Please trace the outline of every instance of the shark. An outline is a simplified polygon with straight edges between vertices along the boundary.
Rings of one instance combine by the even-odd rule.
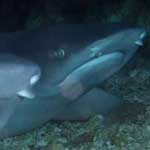
[[[42,62],[41,69],[41,77],[38,81],[38,83],[34,85],[34,92],[36,96],[30,100],[27,98],[19,100],[19,96],[11,101],[1,101],[0,105],[1,109],[1,114],[0,119],[3,123],[0,127],[0,139],[24,133],[40,126],[50,120],[85,120],[94,115],[100,114],[105,115],[116,109],[122,103],[122,99],[109,93],[98,87],[103,81],[107,79],[122,68],[132,57],[138,49],[139,47],[143,45],[143,41],[146,35],[145,29],[141,28],[137,28],[127,28],[106,36],[100,39],[95,39],[89,42],[79,49],[73,49],[66,51],[63,49],[53,50],[53,46],[43,52],[47,55],[38,55],[44,58],[44,64],[40,59],[36,60],[39,64]],[[12,42],[13,49],[17,50],[22,47],[28,49],[43,49],[46,47],[40,41],[44,35],[37,37],[39,31],[35,30],[36,31],[29,32],[29,34],[25,33],[25,37],[21,36],[18,40],[18,45]],[[65,39],[64,30],[59,29],[58,38]],[[16,105],[8,116],[8,108],[11,108],[12,103]],[[53,36],[53,41],[57,41],[56,35],[50,35]],[[37,36],[32,36],[33,32]],[[24,38],[28,36],[30,40]],[[7,119],[2,119],[6,116],[7,114]],[[37,57],[38,51],[35,56]],[[40,40],[37,42],[37,38]],[[44,42],[49,42],[48,40]]]
[[[0,98],[9,98],[15,96],[19,96],[31,99],[34,97],[34,93],[32,91],[32,87],[39,79],[41,74],[40,67],[36,64],[31,61],[25,59],[12,54],[2,53],[0,55]]]
[[[83,120],[90,116],[95,114],[96,108],[92,113],[93,107],[98,106],[98,103],[103,103],[103,107],[100,105],[102,109],[97,107],[97,111],[100,109],[102,115],[107,112],[110,111],[119,105],[120,99],[110,94],[108,94],[104,91],[95,89],[93,91],[92,87],[92,82],[94,87],[95,81],[91,81],[90,85],[85,86],[85,88],[91,87],[91,90],[86,89],[84,96],[77,95],[77,91],[79,91],[78,85],[70,85],[74,82],[71,77],[66,77],[66,79],[56,87],[50,90],[48,95],[43,96],[39,96],[37,92],[36,98],[30,99],[26,98],[20,100],[19,97],[9,100],[0,100],[0,105],[1,109],[0,114],[0,139],[16,135],[27,132],[35,128],[40,127],[44,123],[51,119],[52,120],[62,120],[60,119],[70,120],[69,115],[68,118],[66,113],[64,117],[61,114],[59,119],[56,114],[64,110],[67,106],[76,101],[81,102],[81,104],[76,103],[81,106],[79,108],[75,103],[74,108],[69,112],[75,114],[71,116],[72,120]],[[106,72],[112,68],[110,67],[114,67],[119,64],[122,58],[121,54],[111,54],[104,56],[99,60],[93,60],[91,67],[97,67],[97,65],[102,65],[110,60],[111,63],[109,63],[104,67],[97,68],[97,72],[102,71]],[[79,116],[75,116],[76,107],[82,110],[83,105],[84,112]],[[104,102],[111,100],[109,104],[105,106]],[[69,94],[68,87],[71,91],[71,95],[67,95]],[[87,101],[86,108],[84,101]],[[111,72],[111,74],[116,71],[116,69]],[[98,99],[102,96],[102,101]],[[96,105],[90,108],[93,104]],[[83,66],[83,68],[89,66]],[[82,70],[82,67],[78,69]],[[95,103],[91,101],[93,99]],[[72,73],[75,74],[77,73]]]
[[[38,65],[31,61],[17,56],[13,54],[7,53],[1,53],[0,56],[0,119],[0,127],[4,127],[3,126],[13,112],[13,111],[15,108],[17,103],[13,101],[17,98],[18,98],[18,101],[25,98],[29,99],[33,99],[34,97],[35,96],[33,90],[32,92],[32,87],[37,83],[40,77],[41,73],[40,69]]]
[[[72,97],[72,92],[74,98],[74,94],[80,97],[84,93],[90,93],[92,97],[91,90],[94,90],[96,96],[97,91],[99,93],[97,97],[93,98],[88,98],[84,95],[86,99],[73,102],[73,103],[68,106],[55,116],[59,120],[80,120],[85,119],[95,114],[100,114],[105,115],[111,112],[111,110],[118,107],[115,107],[121,104],[121,98],[113,96],[109,93],[105,93],[102,89],[97,88],[100,83],[107,79],[116,72],[120,70],[132,57],[138,49],[139,47],[143,45],[143,41],[146,35],[145,29],[141,28],[130,28],[117,33],[107,37],[101,40],[96,41],[86,48],[87,51],[91,51],[89,56],[95,57],[91,62],[86,63],[77,69],[67,76],[61,85],[67,86],[67,91],[70,92],[65,92],[68,97]],[[104,58],[107,61],[101,65],[97,60],[103,61]],[[106,103],[109,104],[108,107],[105,105]],[[102,112],[103,109],[100,107],[104,107],[104,111]],[[85,112],[89,113],[87,116]],[[107,65],[110,63],[109,68]],[[64,91],[62,89],[62,94]],[[105,111],[105,107],[106,109],[108,111]],[[115,65],[112,64],[115,63]]]

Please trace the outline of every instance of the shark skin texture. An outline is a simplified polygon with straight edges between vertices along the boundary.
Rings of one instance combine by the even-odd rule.
[[[137,29],[128,29],[103,39],[95,42],[85,49],[88,50],[92,50],[96,56],[96,60],[98,58],[102,60],[103,56],[107,56],[111,54],[122,54],[121,58],[120,56],[121,62],[117,61],[119,65],[117,65],[109,70],[109,69],[104,73],[105,71],[101,71],[97,72],[97,67],[100,68],[100,65],[96,67],[96,64],[90,71],[90,68],[86,62],[86,66],[87,65],[84,69],[84,65],[80,67],[72,73],[72,78],[76,78],[74,76],[80,77],[81,78],[75,81],[79,81],[85,86],[83,87],[88,86],[85,88],[89,90],[88,87],[95,87],[91,85],[96,85],[96,83],[101,83],[103,78],[102,77],[112,74],[109,72],[107,72],[108,70],[111,71],[115,68],[116,70],[112,73],[119,71],[132,57],[138,49],[139,47],[143,45],[143,40],[146,35],[146,31],[144,29],[140,28],[135,28]],[[62,112],[58,113],[55,117],[63,120],[69,119],[67,120],[82,120],[86,119],[93,114],[91,113],[88,117],[88,115],[83,116],[80,118],[81,114],[84,114],[84,110],[88,109],[89,110],[87,105],[88,101],[93,101],[92,102],[94,106],[99,106],[99,111],[99,112],[95,114],[108,114],[106,113],[110,111],[104,111],[102,112],[101,110],[105,110],[106,107],[107,110],[106,104],[104,108],[104,109],[101,109],[101,106],[103,106],[105,102],[108,104],[106,98],[106,92],[105,94],[100,90],[102,89],[95,89],[100,92],[99,95],[99,99],[98,96],[90,100],[87,98],[89,97],[84,95],[84,98],[85,96],[87,100],[87,101],[85,99],[80,101],[76,101],[71,104],[65,108]],[[108,101],[111,101],[114,105],[111,106],[117,105],[116,106],[121,103],[116,102],[115,104],[114,97],[112,98],[108,96]],[[92,107],[91,103],[89,102],[89,107],[93,108]],[[95,70],[95,77],[92,70],[92,69]],[[111,62],[110,63],[114,62],[109,59],[107,60]],[[70,88],[71,90],[70,86],[68,89],[70,95]],[[113,45],[116,50],[116,52],[112,47]],[[105,66],[108,63],[104,63],[104,68]],[[115,98],[120,100],[121,102],[121,97],[120,99],[116,97]],[[129,41],[126,40],[127,38],[125,37],[129,37],[128,38]],[[92,92],[90,91],[91,96],[92,98]],[[83,73],[84,74],[84,78],[82,78]],[[96,99],[98,99],[98,102],[96,102]],[[75,116],[75,118],[74,118],[70,116]],[[87,74],[84,73],[86,72]],[[94,114],[94,109],[93,111]]]
[[[95,88],[91,90],[86,94],[85,94],[78,100],[74,102],[70,103],[69,102],[66,106],[61,112],[57,113],[56,114],[53,118],[53,120],[59,121],[58,120],[62,121],[66,120],[75,121],[83,121],[88,119],[93,116],[98,115],[102,115],[103,117],[107,117],[108,115],[114,111],[116,111],[118,108],[122,103],[123,102],[120,97],[117,97],[109,93],[108,93],[101,89],[99,89]]]
[[[105,112],[109,111],[118,104],[120,103],[119,99],[114,96],[112,96],[103,92],[99,90],[94,90],[84,97],[84,92],[83,94],[82,92],[82,96],[73,97],[73,95],[65,95],[62,91],[62,87],[64,86],[68,86],[67,83],[63,83],[63,85],[58,86],[58,88],[54,93],[50,92],[51,96],[43,97],[43,99],[39,98],[31,99],[30,100],[24,99],[17,99],[17,98],[13,100],[1,100],[0,102],[0,106],[2,107],[1,111],[0,115],[1,114],[0,118],[2,122],[0,128],[0,138],[8,137],[11,136],[29,131],[34,128],[38,127],[49,120],[54,118],[55,120],[55,115],[65,108],[68,104],[68,101],[73,103],[77,98],[79,102],[84,100],[84,101],[88,98],[89,104],[90,104],[90,100],[94,99],[93,98],[97,101],[101,95],[103,100],[107,100],[112,99],[111,101],[105,110],[101,110],[101,112],[105,113]],[[91,69],[94,67],[97,67],[97,74],[99,71],[104,72],[109,72],[110,68],[114,67],[122,62],[122,54],[118,53],[114,54],[112,54],[104,56],[100,60],[95,59],[94,62],[92,60]],[[93,84],[86,85],[88,86],[84,88],[92,88],[91,86],[97,83],[95,79],[93,83],[93,80],[91,83]],[[90,113],[94,114],[90,108],[85,108],[85,112],[89,109]],[[104,71],[104,67],[99,68],[98,65],[100,65],[104,66],[103,64],[106,64],[107,62],[107,65],[105,65],[105,70]],[[72,88],[75,95],[76,96],[76,92],[73,86]],[[98,105],[93,103],[93,108]],[[108,60],[113,61],[115,62],[108,63]],[[88,117],[90,116],[89,115],[85,113],[83,113]],[[103,80],[109,77],[107,75]],[[96,73],[91,71],[93,75]],[[113,74],[114,70],[110,73]],[[98,101],[101,103],[103,102]],[[85,67],[87,66],[82,66]],[[95,110],[97,109],[92,109]],[[84,115],[82,116],[85,117]]]
[[[25,59],[14,55],[13,54],[1,53],[0,56],[0,98],[10,98],[14,96],[20,96],[25,97],[31,99],[34,97],[34,93],[32,93],[32,86],[39,80],[41,73],[39,66],[31,61]]]
[[[109,113],[114,109],[121,104],[121,99],[110,94],[96,87],[100,84],[105,80],[118,71],[128,62],[137,50],[142,44],[144,38],[147,32],[142,28],[128,28],[100,39],[96,40],[92,42],[88,42],[85,47],[78,50],[72,49],[68,56],[64,56],[65,51],[61,51],[63,57],[60,57],[59,52],[55,53],[57,51],[51,51],[50,55],[47,54],[47,58],[41,55],[41,57],[44,57],[46,61],[41,65],[41,60],[35,60],[40,64],[41,70],[41,77],[38,82],[34,86],[34,91],[37,96],[32,99],[25,98],[23,99],[15,98],[11,101],[9,100],[5,101],[2,99],[0,103],[1,109],[0,122],[0,139],[21,134],[29,131],[35,128],[39,127],[45,123],[50,120],[84,120],[94,115],[99,114],[105,115],[105,114]],[[20,42],[18,48],[19,48],[21,43],[24,48],[34,48],[37,40],[30,32],[29,40]],[[17,50],[17,46],[12,42],[15,50]],[[29,42],[31,37],[32,37],[33,44]],[[65,35],[59,33],[58,34],[65,38]],[[14,106],[12,110],[12,101]]]
[[[0,126],[0,139],[2,139],[13,136],[22,134],[30,131],[33,129],[40,127],[49,120],[54,120],[58,121],[65,120],[70,120],[74,121],[75,120],[79,121],[87,119],[97,114],[106,115],[107,115],[120,105],[121,105],[122,101],[117,97],[106,92],[102,90],[96,89],[92,89],[91,91],[84,95],[76,101],[71,103],[64,103],[62,94],[61,97],[61,101],[57,99],[59,98],[60,100],[60,95],[57,95],[53,96],[51,101],[48,99],[44,99],[42,102],[41,99],[36,99],[34,102],[32,101],[29,102],[25,100],[23,101],[17,100],[19,99],[14,99],[14,101],[8,102],[9,101],[0,102],[2,108],[4,105],[8,110],[1,114],[0,117],[3,122]],[[14,104],[15,101],[15,105],[12,111],[12,107]],[[56,112],[56,109],[60,109],[59,111],[57,110]],[[65,97],[64,100],[66,100]],[[61,109],[61,114],[60,112]]]

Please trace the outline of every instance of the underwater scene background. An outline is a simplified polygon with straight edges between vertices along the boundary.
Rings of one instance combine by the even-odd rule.
[[[98,22],[103,24],[108,23],[117,23],[125,25],[141,26],[148,30],[148,35],[144,42],[144,46],[139,49],[137,53],[126,66],[108,80],[103,83],[102,87],[111,93],[122,97],[123,105],[108,117],[104,119],[103,117],[99,116],[92,117],[88,121],[78,122],[71,122],[67,121],[61,122],[57,122],[51,121],[44,126],[29,133],[6,139],[0,141],[0,150],[76,150],[150,150],[150,41],[149,37],[150,21],[150,0],[113,0],[109,1],[103,0],[39,0],[0,0],[0,31],[3,32],[9,31],[28,30],[33,29],[41,25],[49,24],[70,23],[74,24],[79,23],[91,23]]]

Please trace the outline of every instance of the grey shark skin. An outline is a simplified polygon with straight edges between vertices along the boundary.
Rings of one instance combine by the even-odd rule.
[[[65,95],[62,91],[62,87],[60,87],[55,93],[51,94],[51,98],[50,96],[46,98],[40,99],[42,98],[37,98],[29,100],[27,99],[18,100],[17,98],[11,101],[0,101],[0,105],[3,109],[2,109],[0,114],[1,114],[0,118],[1,122],[0,127],[0,138],[2,138],[24,133],[41,125],[46,122],[50,119],[56,120],[57,119],[61,120],[62,119],[69,119],[69,118],[73,120],[77,119],[79,120],[87,118],[98,113],[103,114],[105,114],[109,112],[118,105],[120,104],[120,103],[119,99],[101,90],[93,89],[85,95],[75,97],[74,98],[72,94],[70,97]],[[110,68],[112,68],[118,65],[122,62],[122,54],[118,53],[114,54],[109,54],[100,59],[96,59],[90,62],[91,67],[90,69],[93,75],[96,73],[96,74],[100,72],[105,72],[103,73],[109,72],[109,75],[105,76],[105,74],[102,78],[101,81],[109,77],[115,70],[114,70],[110,72]],[[67,117],[67,112],[64,116],[58,115],[59,116],[56,115],[60,113],[60,111],[64,111],[65,107],[71,104],[70,111],[72,115]],[[75,100],[76,98],[78,102],[74,104],[69,103],[68,104],[68,100],[72,101],[72,99]],[[76,96],[76,91],[73,86],[69,89],[72,90],[75,95]],[[96,72],[92,72],[92,68],[97,66],[97,68]],[[110,103],[105,105],[103,101],[110,101]],[[83,108],[81,113],[79,113],[78,108]],[[65,80],[62,86],[67,86],[65,82],[67,82]],[[90,83],[87,87],[87,88],[92,86]],[[103,100],[99,100],[99,97],[103,98],[101,99]],[[98,67],[100,65],[101,66],[106,66],[104,67]],[[11,105],[12,106],[14,106],[12,111]],[[74,114],[77,110],[78,113]],[[95,81],[94,79],[94,85],[95,83],[96,79]],[[3,108],[3,107],[8,108],[6,109]],[[83,66],[83,70],[85,66]],[[80,107],[77,106],[80,105]],[[78,74],[78,69],[77,72]],[[83,76],[82,74],[81,77]],[[9,109],[9,114],[8,112]]]
[[[37,98],[29,100],[28,99],[18,100],[14,100],[15,104],[14,110],[8,115],[6,109],[2,114],[0,120],[4,118],[7,114],[7,120],[4,119],[4,121],[0,127],[0,138],[12,136],[27,132],[28,131],[40,126],[44,123],[51,119],[58,119],[63,120],[67,119],[74,120],[79,120],[86,119],[91,116],[97,114],[105,114],[120,104],[120,100],[114,96],[107,94],[100,89],[93,89],[99,84],[121,68],[133,54],[138,48],[137,41],[144,39],[145,30],[141,29],[142,28],[137,29],[133,29],[125,30],[114,35],[108,37],[109,41],[115,41],[113,42],[108,42],[105,37],[104,43],[99,44],[99,41],[92,43],[88,46],[83,49],[79,51],[74,50],[70,56],[64,59],[58,59],[52,58],[45,68],[48,74],[48,81],[47,79],[44,86],[42,82],[38,82],[39,90],[45,88],[43,94],[39,93],[44,97],[39,97],[37,92]],[[80,93],[76,93],[76,88],[74,89],[70,83],[72,78],[77,77],[80,81],[74,82],[76,86],[79,83],[81,83],[84,90]],[[72,90],[73,96],[75,93],[75,98],[72,99],[72,94],[70,98],[70,96],[64,94],[64,90],[67,86],[68,89]],[[9,106],[12,104],[7,101],[0,106]],[[126,43],[124,40],[120,41],[120,37],[128,37]],[[108,48],[100,48],[106,41]],[[89,48],[94,45],[100,47],[93,51],[93,48]],[[89,74],[92,74],[94,80],[87,81],[90,78]],[[122,49],[117,49],[118,46]],[[118,38],[113,38],[117,36]],[[106,61],[101,61],[104,59]],[[104,68],[101,66],[105,66]],[[102,50],[105,49],[105,51]],[[113,71],[110,70],[113,69]],[[105,72],[105,74],[102,73]]]
[[[75,99],[92,89],[99,83],[100,83],[107,79],[113,74],[120,68],[120,64],[122,64],[124,58],[122,53],[117,52],[115,53],[116,52],[112,53],[98,57],[86,63],[74,71],[65,78],[65,80],[58,86],[61,88],[62,94],[65,96],[63,97],[67,97],[71,99]]]
[[[40,69],[38,65],[30,61],[19,57],[11,54],[2,53],[4,54],[0,54],[0,98],[9,98],[17,95],[29,98],[33,98],[34,96],[34,95],[31,90],[32,86],[39,80],[40,76]]]
[[[106,76],[108,76],[112,75],[112,72],[116,72],[128,62],[140,46],[142,46],[144,37],[146,36],[146,32],[143,28],[130,29],[132,28],[125,30],[118,33],[110,36],[101,40],[95,42],[89,46],[85,48],[87,51],[86,55],[89,55],[89,50],[91,53],[92,57],[96,56],[95,57],[102,61],[100,58],[104,58],[104,56],[107,57],[107,55],[120,54],[120,59],[122,59],[122,61],[118,61],[118,65],[113,66],[113,70],[112,68],[110,68],[110,72],[101,71],[99,69],[104,66],[102,65],[96,67],[96,65],[95,65],[93,70],[92,66],[90,71],[90,67],[88,67],[87,62],[84,67],[84,65],[75,70],[72,74],[69,75],[69,78],[78,79],[76,83],[73,83],[73,85],[78,85],[82,83],[86,89],[86,90],[90,88],[88,87],[93,87],[102,82],[103,78],[104,80]],[[57,118],[61,118],[63,120],[68,119],[73,120],[73,117],[70,116],[74,116],[74,112],[76,112],[75,119],[79,120],[88,117],[85,115],[86,116],[80,118],[80,113],[84,115],[84,109],[91,107],[89,106],[87,108],[87,102],[83,100],[75,102],[71,105],[69,110],[67,106],[62,112],[57,115]],[[114,101],[114,97],[109,99],[109,100],[106,100],[105,94],[99,93],[99,97],[100,97],[97,101],[99,100],[99,104],[94,99],[93,105],[99,105],[99,113],[96,114],[102,114],[100,105],[104,106],[103,105],[105,102],[102,100],[105,99],[105,101],[109,101],[111,99],[114,104],[113,106],[118,104],[120,103]],[[70,92],[71,90],[72,84],[69,85],[71,85],[68,89],[69,93],[68,95],[70,96]],[[84,52],[83,51],[81,58],[85,58],[83,57],[86,56]],[[80,94],[78,89],[77,95],[80,95],[82,92],[82,90]],[[83,106],[79,112],[80,105]],[[113,59],[112,58],[113,61],[110,61],[109,63],[114,63]],[[98,68],[99,72],[96,72]],[[107,63],[104,63],[104,65],[108,63],[107,61]],[[66,77],[66,81],[68,82],[67,79]],[[106,106],[105,104],[105,108],[107,108]],[[77,86],[80,87],[82,86]],[[85,103],[85,108],[84,106]],[[90,101],[89,104],[90,105]]]
[[[96,55],[104,55],[109,53],[118,52],[116,51],[123,53],[125,57],[124,58],[124,63],[123,61],[122,65],[127,63],[128,61],[133,55],[139,47],[143,45],[143,40],[146,35],[146,32],[144,28],[131,28],[127,29],[111,36],[105,38],[101,40],[99,40],[89,46],[88,49],[92,50],[95,56]]]
[[[46,73],[47,74],[43,75],[43,80],[41,77],[41,84],[38,84],[39,88],[39,93],[43,94],[43,96],[46,92],[46,94],[50,93],[48,91],[52,89],[60,83],[71,73],[78,68],[90,61],[98,57],[115,52],[121,52],[124,56],[124,57],[119,69],[130,60],[130,59],[141,45],[144,38],[146,34],[146,31],[142,28],[131,28],[124,30],[100,40],[94,41],[96,42],[91,43],[83,49],[77,50],[76,49],[71,51],[71,53],[69,57],[63,59],[59,59],[55,58],[56,59],[51,58],[51,60],[49,57],[49,62],[45,65],[45,69],[44,69]],[[43,93],[42,92],[43,89]]]

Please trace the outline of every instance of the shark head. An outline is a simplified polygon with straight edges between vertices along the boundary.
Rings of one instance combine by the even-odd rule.
[[[127,63],[135,53],[138,49],[139,47],[143,46],[143,42],[146,35],[146,30],[143,28],[132,28],[130,29],[129,29],[125,31],[124,30],[124,34],[122,34],[122,39],[121,37],[120,44],[122,44],[117,46],[119,47],[116,47],[117,50],[124,54],[124,60],[122,64],[123,65]]]
[[[143,46],[143,41],[146,35],[146,33],[145,29],[141,28],[132,28],[127,30],[123,32],[122,32],[119,34],[118,34],[120,37],[120,44],[122,44],[115,48],[119,50],[120,48],[120,52],[124,52],[123,53],[128,55],[129,52],[130,54],[132,50],[133,52],[137,50],[140,46]],[[117,42],[119,40],[118,38]]]
[[[134,44],[138,46],[143,46],[143,41],[146,35],[146,30],[143,28],[138,28],[136,29],[131,29],[128,31],[126,32],[130,32],[131,36],[130,34],[131,38],[130,36],[132,42],[133,40],[134,42]]]
[[[124,54],[125,62],[131,58],[131,57],[138,48],[143,45],[143,41],[146,35],[146,33],[145,29],[141,28],[130,28],[128,29],[127,29],[112,35],[105,38],[101,40],[99,40],[95,42],[88,47],[88,49],[90,49],[92,53],[92,56],[98,56],[107,54],[115,52],[120,52]]]
[[[73,97],[73,99],[83,94],[83,93],[91,88],[96,87],[97,84],[99,84],[105,80],[120,69],[132,56],[139,46],[141,46],[144,38],[146,36],[146,32],[144,29],[140,28],[136,28],[132,29],[128,29],[118,33],[112,35],[104,39],[95,42],[84,50],[76,59],[77,60],[83,59],[86,58],[84,62],[81,66],[76,69],[70,74],[67,76],[60,86],[61,86],[63,95],[69,97]]]
[[[35,63],[31,61],[17,56],[12,54],[0,54],[0,98],[10,97],[15,96],[20,96],[26,98],[34,98],[34,94],[31,89],[38,81],[40,79],[41,73],[40,67]]]
[[[120,65],[122,62],[123,55],[120,53],[113,53],[111,54],[107,54],[103,56],[96,58],[90,61],[89,61],[80,67],[75,70],[65,78],[65,80],[59,85],[63,96],[73,100],[80,96],[91,89],[97,86],[97,85],[105,80],[117,71],[120,67]]]

